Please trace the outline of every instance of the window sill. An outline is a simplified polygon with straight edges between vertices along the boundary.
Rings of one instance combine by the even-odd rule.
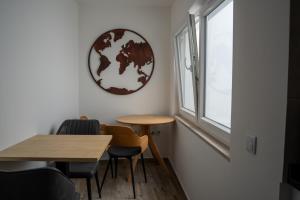
[[[182,116],[175,115],[175,117],[176,121],[180,122],[203,140],[215,150],[223,156],[226,160],[230,161],[230,149],[228,145],[224,144],[216,138],[212,136],[198,127],[193,124],[187,120],[181,117]]]
[[[191,116],[191,117],[195,118],[195,112],[193,112],[183,107],[181,107],[180,110],[186,114]]]

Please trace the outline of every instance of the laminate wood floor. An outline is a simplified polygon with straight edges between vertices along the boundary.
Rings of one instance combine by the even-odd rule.
[[[172,175],[168,176],[157,163],[157,162],[152,159],[146,159],[145,162],[147,176],[148,182],[145,184],[142,167],[140,161],[138,163],[135,171],[136,191],[136,200],[187,200],[183,191],[169,164],[168,160],[165,161],[170,170]],[[102,200],[133,199],[133,193],[131,183],[127,181],[127,176],[129,168],[129,162],[126,160],[120,160],[118,164],[118,176],[116,179],[112,179],[111,174],[109,169],[102,191]],[[86,181],[83,179],[73,179],[77,190],[81,195],[81,200],[88,200],[87,196]],[[95,179],[92,179],[92,200],[99,200]],[[99,169],[99,179],[101,184],[107,161],[101,161]]]

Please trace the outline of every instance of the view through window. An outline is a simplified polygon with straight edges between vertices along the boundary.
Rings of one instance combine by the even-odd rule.
[[[209,14],[206,18],[206,35],[205,64],[205,96],[204,117],[212,120],[229,128],[231,127],[231,104],[232,82],[232,62],[233,40],[233,1],[225,1]]]

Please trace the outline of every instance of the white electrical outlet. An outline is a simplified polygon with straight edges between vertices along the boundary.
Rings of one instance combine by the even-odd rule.
[[[248,135],[246,139],[246,147],[247,151],[251,154],[256,155],[257,149],[257,137],[255,136]]]

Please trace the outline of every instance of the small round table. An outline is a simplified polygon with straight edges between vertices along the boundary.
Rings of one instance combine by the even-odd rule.
[[[153,156],[165,170],[165,171],[169,173],[169,171],[165,163],[161,157],[157,146],[154,142],[152,136],[150,132],[150,126],[153,125],[158,125],[172,123],[176,120],[173,117],[156,115],[128,115],[126,116],[122,116],[117,118],[117,121],[121,123],[132,125],[138,125],[142,128],[142,132],[141,135],[147,135],[148,137],[149,146]]]

